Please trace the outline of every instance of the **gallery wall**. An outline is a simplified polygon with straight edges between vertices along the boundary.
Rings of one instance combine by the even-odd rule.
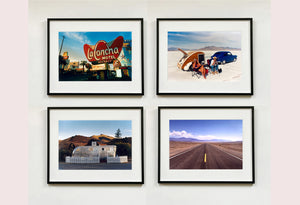
[[[234,205],[241,204],[270,204],[270,149],[270,72],[270,2],[265,0],[249,0],[245,1],[233,0],[226,1],[220,0],[208,1],[173,1],[169,0],[161,1],[116,0],[112,1],[85,1],[81,0],[49,1],[36,0],[29,2],[29,66],[28,70],[29,92],[29,205],[71,204],[75,205],[96,203],[121,204],[192,204],[196,203]],[[46,180],[47,157],[46,152],[46,110],[47,106],[145,106],[145,121],[145,185],[47,185]],[[144,18],[144,41],[145,93],[144,97],[90,96],[46,96],[46,68],[47,62],[46,43],[46,21],[48,17],[105,18]],[[157,109],[158,105],[181,106],[255,106],[255,164],[256,181],[255,185],[223,184],[182,184],[162,185],[157,183]],[[240,96],[156,96],[156,23],[155,19],[164,17],[175,18],[231,18],[252,17],[254,29],[253,37],[254,81],[254,95],[250,97]]]

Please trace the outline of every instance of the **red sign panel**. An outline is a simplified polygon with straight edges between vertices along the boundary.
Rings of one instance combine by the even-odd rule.
[[[83,48],[84,48],[84,52],[87,59],[91,62],[97,62],[98,64],[105,63],[109,63],[118,58],[119,55],[123,46],[123,38],[124,37],[120,36],[113,41],[110,47],[108,45],[106,42],[107,41],[102,40],[98,41],[95,45],[91,45],[85,44]]]

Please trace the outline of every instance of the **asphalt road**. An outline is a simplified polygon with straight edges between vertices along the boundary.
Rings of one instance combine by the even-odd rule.
[[[242,169],[242,160],[237,157],[223,151],[219,149],[213,145],[206,143],[207,144],[202,144],[190,150],[176,155],[170,158],[170,169]]]

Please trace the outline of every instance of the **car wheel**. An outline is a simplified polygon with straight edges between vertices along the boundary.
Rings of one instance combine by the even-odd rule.
[[[225,64],[227,62],[224,60],[223,59],[222,64]]]
[[[232,61],[236,62],[237,60],[237,58],[233,58],[235,59]]]

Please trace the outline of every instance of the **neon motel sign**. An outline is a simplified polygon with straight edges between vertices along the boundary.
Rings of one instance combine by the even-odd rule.
[[[85,55],[88,60],[88,61],[99,64],[104,63],[109,63],[118,58],[123,46],[123,42],[124,40],[122,36],[119,36],[114,40],[110,46],[103,40],[98,41],[95,45],[90,45],[86,44],[83,46]]]

